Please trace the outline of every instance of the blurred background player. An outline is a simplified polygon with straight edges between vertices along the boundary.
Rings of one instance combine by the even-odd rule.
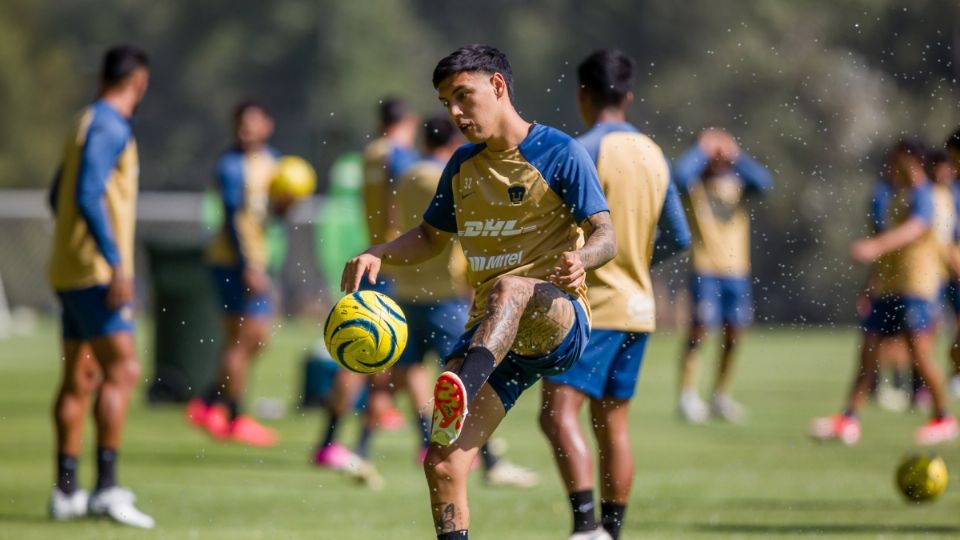
[[[316,466],[347,472],[374,487],[381,486],[382,480],[367,460],[372,433],[379,427],[395,428],[403,423],[402,417],[393,405],[390,388],[391,370],[386,370],[371,376],[341,370],[336,376],[334,389],[327,404],[328,424],[321,436],[313,461]],[[363,152],[363,181],[362,196],[367,225],[368,246],[391,240],[398,235],[398,218],[396,196],[396,181],[405,170],[422,158],[415,148],[419,117],[407,101],[396,97],[386,97],[380,101],[378,109],[380,136],[368,144]],[[354,408],[365,387],[368,390],[361,431],[353,453],[335,439],[342,417]],[[392,295],[392,279],[383,274],[375,285],[364,283],[364,288]]]
[[[267,273],[267,250],[265,230],[271,209],[269,191],[279,153],[267,143],[275,130],[273,120],[263,105],[247,100],[236,107],[233,115],[234,145],[221,156],[217,166],[217,186],[222,202],[224,214],[223,226],[206,253],[216,287],[223,315],[223,338],[219,373],[216,382],[198,399],[191,400],[187,406],[188,420],[217,439],[232,440],[258,446],[274,446],[278,441],[277,432],[240,413],[250,366],[268,340],[274,311],[270,278]],[[275,211],[286,210],[278,206]]]
[[[942,254],[932,228],[934,221],[934,203],[932,189],[924,168],[926,148],[916,140],[900,141],[893,149],[890,156],[892,189],[884,217],[887,227],[884,232],[855,242],[850,251],[855,262],[868,263],[876,261],[875,276],[871,285],[871,311],[864,324],[865,329],[858,368],[843,411],[833,416],[815,419],[811,427],[811,436],[823,440],[840,440],[847,444],[854,444],[860,439],[861,429],[858,414],[869,391],[870,380],[878,370],[877,349],[884,336],[905,335],[915,370],[930,391],[933,404],[932,419],[916,431],[915,440],[918,444],[935,444],[957,438],[957,420],[949,414],[943,380],[932,359],[937,312],[937,298],[941,291],[944,274]]]
[[[134,234],[139,168],[138,155],[130,120],[147,89],[149,76],[147,55],[135,47],[121,46],[108,50],[103,61],[98,99],[83,111],[69,139],[49,197],[56,224],[48,278],[62,305],[63,374],[54,407],[57,453],[57,477],[49,508],[52,519],[65,520],[88,515],[105,515],[122,524],[152,529],[155,520],[134,507],[134,493],[117,485],[117,461],[129,399],[140,375],[134,338],[133,311]],[[91,496],[79,488],[76,473],[85,420],[95,394],[93,413],[97,440],[97,483]]]
[[[960,275],[953,269],[948,286],[948,301],[955,313],[955,331],[953,344],[950,350],[951,364],[949,371],[951,392],[954,397],[960,397]],[[952,191],[958,210],[958,220],[960,220],[960,182],[956,181],[960,173],[960,128],[948,137],[945,145],[947,153],[948,164],[954,178],[952,182]],[[956,244],[950,253],[951,261],[960,256],[960,238],[958,238]],[[952,261],[951,268],[955,269],[958,265]],[[960,222],[957,227],[960,229]]]
[[[544,375],[562,373],[578,360],[589,337],[589,318],[585,283],[586,271],[612,260],[616,249],[613,227],[593,163],[582,146],[560,131],[525,121],[514,108],[511,66],[503,53],[487,45],[472,45],[458,49],[438,62],[432,77],[441,102],[470,144],[460,148],[445,167],[435,194],[419,225],[387,243],[375,245],[350,261],[344,269],[342,289],[355,292],[363,279],[375,283],[381,262],[413,265],[439,255],[455,236],[469,261],[468,282],[476,289],[466,332],[459,339],[435,385],[431,443],[424,464],[437,540],[467,540],[470,516],[467,500],[467,476],[481,448],[522,393]]]
[[[467,262],[459,245],[452,240],[440,255],[415,266],[389,266],[388,271],[393,280],[393,297],[400,305],[407,319],[410,339],[394,370],[395,388],[407,387],[413,405],[422,445],[418,460],[422,463],[429,445],[430,413],[428,407],[433,385],[433,375],[423,363],[425,356],[433,351],[442,360],[451,352],[466,324],[472,292],[467,283],[466,274]],[[435,193],[445,165],[464,141],[445,113],[425,120],[423,135],[428,157],[408,168],[397,184],[397,212],[400,228],[406,230],[416,227],[422,219],[423,210],[428,207]],[[492,444],[484,444],[480,453],[486,484],[493,486],[533,487],[539,483],[539,475],[498,456],[491,448]]]
[[[601,185],[609,203],[618,243],[617,256],[607,264],[587,274],[588,295],[593,321],[590,343],[579,361],[563,374],[544,377],[540,425],[550,441],[569,499],[573,515],[573,540],[619,538],[634,473],[628,429],[628,408],[637,382],[649,333],[655,329],[655,305],[649,267],[690,247],[690,233],[676,188],[671,182],[667,162],[659,147],[626,121],[626,112],[633,100],[634,61],[619,50],[600,50],[588,56],[578,68],[579,88],[577,99],[582,119],[590,129],[579,138],[596,164]],[[591,455],[579,421],[580,408],[589,399],[591,420],[598,447],[602,527],[597,527],[593,492],[594,480]]]
[[[750,217],[745,204],[749,196],[766,194],[772,187],[772,179],[764,168],[740,149],[733,136],[723,130],[712,128],[701,133],[697,144],[678,159],[675,168],[675,180],[681,194],[693,236],[690,279],[692,315],[688,341],[680,362],[680,393],[678,406],[680,417],[686,421],[696,423],[704,422],[709,415],[732,422],[742,422],[745,416],[745,409],[730,396],[730,386],[736,350],[744,331],[753,321],[750,252]],[[709,409],[700,397],[697,388],[697,355],[708,330],[722,325],[723,332],[718,368]]]

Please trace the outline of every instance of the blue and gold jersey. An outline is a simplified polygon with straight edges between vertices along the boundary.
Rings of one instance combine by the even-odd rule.
[[[616,257],[603,266],[587,273],[588,297],[591,308],[594,328],[633,332],[651,332],[655,330],[655,303],[650,271],[653,262],[665,259],[690,246],[690,233],[676,188],[671,182],[667,162],[659,146],[628,123],[599,123],[579,138],[596,164],[600,182],[609,205],[618,245]]]
[[[753,193],[761,194],[772,189],[772,181],[768,172],[758,163],[742,152],[734,164],[727,170],[714,175],[708,171],[708,159],[698,145],[678,159],[675,169],[675,179],[682,197],[693,236],[691,260],[694,272],[699,275],[722,277],[745,277],[750,274],[750,217],[744,205],[746,195]]]
[[[535,123],[519,146],[501,151],[490,150],[483,144],[468,144],[458,150],[444,169],[436,194],[423,216],[425,222],[438,229],[457,234],[468,263],[468,283],[476,291],[467,327],[475,325],[483,315],[490,289],[498,277],[509,274],[545,280],[551,273],[562,253],[582,247],[583,233],[578,224],[593,214],[608,210],[593,163],[583,146],[559,130]],[[587,313],[586,287],[582,286],[576,295]]]
[[[269,187],[275,171],[278,152],[269,146],[255,151],[246,152],[236,147],[222,154],[217,167],[217,185],[224,209],[224,224],[208,250],[207,258],[210,265],[223,267],[248,266],[264,270],[267,262],[267,251],[265,233],[269,208]]]
[[[139,169],[137,150],[129,121],[105,101],[99,100],[84,110],[66,145],[62,162],[50,194],[50,200],[56,222],[48,280],[54,289],[60,291],[80,289],[109,283],[112,276],[111,267],[119,266],[125,276],[133,276],[133,256]]]
[[[467,290],[466,281],[466,262],[460,245],[453,241],[439,255],[418,265],[408,266],[388,266],[388,271],[394,283],[392,295],[396,300],[405,303],[434,303],[462,297]],[[444,163],[429,159],[419,162],[409,167],[401,176],[396,186],[396,190],[399,224],[401,230],[408,230],[418,225],[422,219],[421,214],[429,205],[436,190],[444,169]]]
[[[919,219],[929,226],[919,238],[899,249],[883,255],[875,264],[873,270],[873,292],[876,296],[893,295],[930,300],[935,300],[940,292],[945,273],[941,250],[933,230],[935,207],[933,189],[929,183],[907,188],[892,188],[884,214],[884,219],[888,229],[892,229],[913,218]]]
[[[392,240],[402,232],[397,223],[390,222],[396,210],[395,182],[408,167],[421,159],[414,149],[397,146],[388,137],[383,136],[368,144],[363,153],[363,199],[368,225],[368,231],[370,246]]]

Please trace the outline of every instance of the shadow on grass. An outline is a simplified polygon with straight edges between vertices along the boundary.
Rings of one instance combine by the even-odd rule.
[[[836,500],[824,499],[791,499],[749,498],[733,498],[709,503],[712,508],[739,509],[765,511],[835,512],[846,512],[867,509],[875,510],[882,509],[902,509],[904,504],[898,501],[884,498],[874,499],[840,499]]]
[[[741,523],[713,524],[701,523],[692,525],[692,528],[701,532],[714,533],[731,533],[765,535],[824,534],[938,534],[946,535],[960,534],[960,526],[940,525],[898,525],[864,524],[756,524]]]

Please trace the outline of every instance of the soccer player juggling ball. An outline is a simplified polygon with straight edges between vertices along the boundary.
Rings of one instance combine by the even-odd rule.
[[[389,243],[376,245],[347,263],[342,280],[343,291],[356,292],[365,273],[369,282],[375,282],[382,261],[394,264],[415,264],[437,255],[455,234],[469,260],[468,279],[476,291],[466,331],[446,360],[446,369],[436,381],[431,444],[424,464],[438,540],[466,539],[469,522],[466,482],[472,461],[523,390],[534,384],[542,375],[562,373],[578,359],[589,337],[589,309],[586,302],[585,272],[610,260],[616,251],[613,228],[594,165],[583,147],[561,131],[525,121],[513,107],[512,70],[504,54],[491,46],[475,45],[460,48],[440,61],[432,77],[439,99],[470,143],[458,149],[445,168],[436,193],[420,224]]]
[[[91,514],[108,516],[122,524],[152,529],[154,520],[134,507],[134,493],[117,485],[116,466],[129,399],[140,375],[133,332],[133,263],[135,214],[139,171],[138,154],[129,119],[145,95],[149,77],[147,54],[128,45],[109,49],[104,58],[98,99],[82,112],[68,142],[49,197],[56,224],[48,278],[62,305],[62,335],[63,375],[54,407],[57,453],[57,480],[48,510],[53,519],[64,520]],[[85,421],[92,401],[96,426],[98,475],[95,491],[89,496],[77,486],[76,471]]]

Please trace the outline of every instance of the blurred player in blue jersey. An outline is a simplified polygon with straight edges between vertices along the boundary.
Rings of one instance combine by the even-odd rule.
[[[858,414],[869,392],[870,384],[878,369],[877,351],[881,342],[891,336],[904,335],[916,372],[929,389],[934,406],[932,418],[915,432],[916,444],[929,445],[955,439],[958,434],[957,420],[950,414],[942,377],[933,360],[933,347],[937,316],[937,302],[945,275],[943,256],[933,230],[935,206],[933,191],[924,168],[926,150],[921,143],[908,139],[898,143],[890,154],[891,191],[883,219],[887,227],[883,232],[855,242],[851,249],[851,258],[860,263],[876,263],[870,284],[871,312],[863,323],[864,333],[858,368],[843,411],[832,416],[815,419],[810,428],[811,437],[822,440],[839,440],[851,446],[860,440],[861,430]]]
[[[592,312],[593,328],[589,344],[580,360],[563,374],[544,377],[540,425],[550,441],[569,497],[573,516],[572,540],[619,538],[634,474],[628,427],[628,408],[637,382],[649,334],[655,329],[655,303],[649,268],[689,247],[690,233],[676,187],[671,183],[667,161],[659,147],[626,121],[626,112],[633,100],[634,61],[619,50],[600,50],[587,57],[578,69],[579,89],[577,97],[582,119],[590,129],[579,138],[597,166],[600,183],[608,201],[618,243],[617,256],[607,264],[587,274],[588,298]],[[591,422],[598,446],[602,526],[597,526],[593,491],[594,481],[591,455],[578,418],[584,402],[590,402]]]
[[[688,340],[681,361],[681,376],[678,409],[682,419],[696,423],[705,421],[711,412],[717,418],[740,423],[745,417],[745,409],[730,396],[730,386],[736,350],[744,331],[753,321],[750,252],[750,216],[745,203],[750,196],[761,195],[772,189],[772,178],[763,167],[740,149],[732,135],[720,129],[708,129],[701,133],[697,144],[677,160],[674,172],[693,235],[690,276],[692,317]],[[719,327],[723,329],[721,355],[709,410],[697,391],[696,373],[698,351],[709,329]]]
[[[397,387],[407,387],[417,415],[423,444],[420,459],[421,464],[429,446],[430,418],[428,408],[432,384],[430,372],[423,363],[426,354],[432,352],[445,359],[458,340],[467,321],[471,292],[466,278],[467,262],[459,245],[452,240],[440,255],[415,266],[390,266],[388,270],[393,280],[393,297],[400,305],[407,319],[409,338],[405,350],[394,369]],[[396,190],[398,217],[401,230],[407,230],[420,224],[423,211],[431,202],[446,164],[463,142],[452,121],[444,114],[426,119],[423,132],[428,157],[416,163],[400,176]],[[531,488],[539,483],[539,475],[498,456],[485,443],[480,452],[486,485]]]
[[[217,168],[217,185],[224,213],[223,226],[208,249],[207,256],[223,313],[223,342],[218,379],[199,399],[190,400],[186,410],[189,421],[219,439],[236,441],[258,446],[274,446],[279,439],[275,431],[263,426],[241,411],[250,366],[268,340],[274,311],[271,283],[267,271],[267,247],[265,231],[270,212],[283,213],[284,201],[270,201],[269,188],[275,171],[278,152],[268,144],[274,128],[273,120],[263,105],[249,100],[238,105],[233,114],[234,145],[220,156]]]
[[[504,54],[490,46],[473,45],[461,48],[439,61],[432,78],[440,100],[469,143],[459,149],[445,167],[435,194],[419,225],[386,244],[377,244],[345,265],[342,289],[356,292],[366,273],[368,282],[376,281],[381,264],[417,264],[439,255],[454,237],[458,239],[468,261],[468,282],[475,292],[466,330],[454,347],[435,386],[431,445],[424,464],[438,540],[468,539],[467,478],[471,464],[520,394],[544,375],[562,373],[578,360],[589,337],[589,307],[586,301],[586,271],[606,263],[615,256],[616,247],[610,215],[591,159],[580,144],[556,129],[526,122],[515,109],[511,67]]]
[[[66,520],[88,515],[105,515],[122,524],[151,529],[155,521],[134,506],[135,497],[130,490],[118,486],[116,469],[129,398],[140,376],[134,338],[133,311],[134,233],[139,170],[138,155],[130,120],[147,89],[149,76],[147,55],[140,50],[126,45],[109,49],[103,61],[98,99],[83,111],[70,136],[49,197],[56,224],[48,278],[62,305],[63,374],[54,408],[57,452],[57,479],[48,511],[53,519]],[[82,443],[85,417],[93,400],[97,448],[97,483],[91,496],[79,488],[76,470]]]
[[[335,385],[327,407],[328,422],[313,457],[316,466],[345,472],[373,487],[378,487],[383,481],[367,460],[372,435],[378,427],[394,428],[404,420],[393,406],[389,386],[391,375],[389,370],[369,377],[342,369],[336,376]],[[421,158],[415,147],[419,118],[407,101],[396,97],[386,97],[379,102],[378,110],[380,135],[366,146],[363,152],[363,201],[367,224],[368,246],[393,239],[399,234],[398,223],[396,184],[402,173]],[[354,452],[337,441],[336,437],[342,417],[352,409],[366,386],[369,389],[362,427]],[[364,288],[390,295],[392,278],[383,273],[376,284],[364,284]]]

